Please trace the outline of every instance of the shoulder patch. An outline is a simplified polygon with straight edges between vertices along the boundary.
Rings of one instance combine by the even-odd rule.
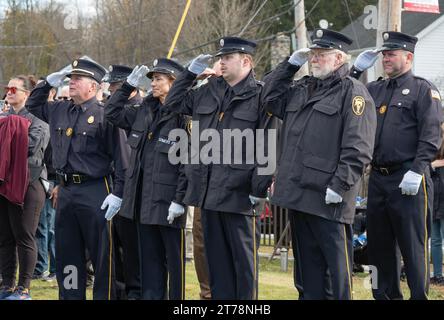
[[[439,92],[436,90],[431,89],[430,92],[431,92],[431,96],[433,99],[437,99],[437,100],[441,101],[441,97]]]
[[[362,115],[365,109],[365,105],[366,105],[364,97],[360,96],[355,96],[352,102],[352,109],[355,115],[360,116]]]

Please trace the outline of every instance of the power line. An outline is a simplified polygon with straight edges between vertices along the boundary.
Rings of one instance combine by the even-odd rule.
[[[260,7],[257,10],[249,20],[238,35],[240,37],[248,27],[250,24],[261,10],[265,5],[268,1],[269,0],[264,0]]]
[[[359,41],[354,25],[354,20],[353,22],[352,18],[348,2],[347,0],[343,0],[343,1],[345,4],[349,19],[350,19],[350,24],[356,40],[359,50],[361,47],[359,43]]]
[[[303,0],[299,0],[295,5],[292,1],[292,3],[290,7],[284,11],[265,19],[255,24],[250,25],[250,28],[255,27],[257,27],[266,23],[266,22],[274,20],[279,17],[286,14],[291,13],[291,10],[301,2]],[[173,55],[176,57],[187,53],[203,47],[207,46],[220,40],[220,38],[217,38],[195,46],[181,51]],[[237,34],[241,32],[240,31],[232,34],[226,36],[232,36]]]

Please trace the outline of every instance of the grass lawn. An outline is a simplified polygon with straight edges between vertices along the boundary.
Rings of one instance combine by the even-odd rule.
[[[293,262],[289,260],[289,268],[288,272],[280,272],[280,260],[274,260],[269,263],[267,258],[260,258],[259,281],[259,300],[295,300],[299,296],[293,284]],[[52,282],[47,282],[39,280],[32,281],[32,288],[31,293],[33,300],[54,300],[58,299],[58,291],[56,281]],[[199,286],[196,275],[193,261],[186,264],[186,300],[193,300],[199,299]],[[364,273],[360,273],[353,276],[354,296],[354,300],[372,300],[371,292],[364,285],[365,279],[368,275]],[[444,299],[444,287],[431,286],[429,294],[430,299],[436,300],[440,300]],[[402,286],[405,300],[409,297],[408,288],[406,282],[402,282]],[[271,252],[272,248],[262,247],[260,252]],[[88,299],[91,299],[92,294],[89,288],[87,294]],[[291,251],[288,256],[292,256]]]

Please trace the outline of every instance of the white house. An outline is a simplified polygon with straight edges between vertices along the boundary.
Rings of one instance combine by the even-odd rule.
[[[442,96],[444,96],[444,0],[439,1],[441,13],[439,14],[408,12],[406,11],[402,13],[401,31],[419,38],[415,51],[415,57],[413,71],[416,75],[424,77],[434,83],[440,91]],[[351,24],[345,27],[341,32],[354,39],[350,52],[353,61],[363,50],[376,48],[376,36],[381,37],[381,33],[377,35],[375,29],[366,29],[363,22],[367,15],[362,15]],[[374,69],[369,69],[367,77],[368,81],[376,80]]]

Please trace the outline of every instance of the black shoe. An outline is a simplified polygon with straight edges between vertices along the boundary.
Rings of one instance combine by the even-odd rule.
[[[430,278],[430,283],[433,285],[444,285],[444,277],[442,276],[432,276],[434,277]]]

